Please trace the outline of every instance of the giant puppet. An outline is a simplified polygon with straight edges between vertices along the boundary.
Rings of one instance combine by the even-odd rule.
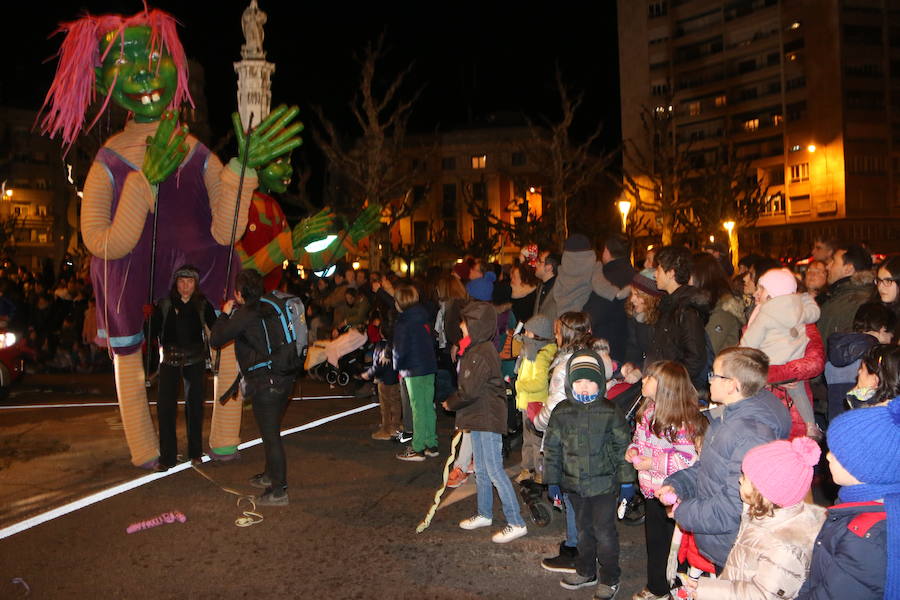
[[[102,112],[111,100],[133,114],[123,131],[111,137],[96,156],[85,183],[81,221],[83,241],[92,254],[91,274],[97,299],[98,341],[108,345],[113,353],[119,405],[133,465],[154,469],[158,456],[157,440],[148,407],[141,354],[143,311],[150,290],[153,301],[167,294],[174,269],[185,263],[199,267],[201,292],[216,305],[231,291],[226,280],[229,258],[233,261],[232,280],[237,270],[237,257],[230,251],[234,231],[239,238],[245,229],[250,200],[257,183],[257,169],[262,169],[300,144],[301,123],[293,123],[298,109],[279,107],[246,135],[236,114],[233,119],[240,153],[225,166],[178,122],[177,107],[189,100],[187,61],[177,34],[175,18],[160,10],[146,10],[130,17],[116,15],[88,16],[60,26],[65,34],[55,78],[47,95],[42,130],[51,136],[60,135],[65,146],[70,146],[84,126],[86,111],[98,92],[104,97]],[[223,405],[215,402],[209,442],[214,457],[225,458],[236,455],[239,438],[241,404],[233,400]],[[224,349],[215,386],[216,397],[235,380],[237,369],[232,347]]]

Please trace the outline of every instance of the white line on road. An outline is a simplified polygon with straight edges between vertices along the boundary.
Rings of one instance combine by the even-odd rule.
[[[60,408],[108,407],[109,406],[118,406],[118,402],[94,402],[92,403],[45,404],[21,405],[0,406],[0,410],[25,409]],[[344,399],[353,398],[356,396],[350,395],[335,395],[331,396],[306,396],[291,398],[293,400]],[[156,401],[150,401],[149,405],[155,405]],[[205,401],[205,404],[213,404],[213,401]],[[185,401],[179,401],[178,404],[184,405]]]
[[[125,492],[187,469],[191,468],[191,462],[183,462],[161,473],[152,473],[93,494],[86,497],[48,511],[7,527],[0,530],[0,539],[6,538],[46,522],[73,512]],[[378,403],[371,403],[350,410],[328,416],[281,432],[283,436],[314,428],[339,419],[377,407]],[[237,448],[244,449],[261,444],[261,437],[240,444]],[[210,460],[208,456],[204,454],[203,463]]]

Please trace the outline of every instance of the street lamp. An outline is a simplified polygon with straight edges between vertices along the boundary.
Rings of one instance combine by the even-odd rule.
[[[622,229],[623,233],[627,233],[627,216],[631,208],[631,202],[627,200],[622,200],[618,202],[618,208],[622,216]]]
[[[815,153],[817,149],[816,145],[814,144],[809,144],[807,147],[808,152],[813,153]]]
[[[730,220],[723,223],[723,227],[726,231],[728,235],[729,245],[729,249],[731,256],[731,261],[734,269],[737,269],[738,253],[738,241],[734,231],[736,223]]]
[[[14,194],[14,190],[11,188],[6,188],[3,194],[3,198],[8,201],[11,200]]]

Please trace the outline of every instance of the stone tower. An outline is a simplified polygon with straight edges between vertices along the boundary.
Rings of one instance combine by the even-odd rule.
[[[258,8],[257,0],[253,0],[243,13],[241,21],[245,42],[241,48],[242,60],[233,64],[238,77],[238,89],[237,93],[238,109],[244,129],[246,130],[251,114],[253,114],[253,125],[257,125],[269,114],[271,99],[270,78],[275,69],[275,64],[266,61],[266,54],[263,48],[264,32],[263,27],[266,22],[266,14]]]

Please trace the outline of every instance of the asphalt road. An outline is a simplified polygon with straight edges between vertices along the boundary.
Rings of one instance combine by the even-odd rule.
[[[448,449],[451,420],[440,414],[441,458],[418,463],[396,461],[397,444],[369,439],[379,412],[370,409],[286,436],[290,506],[260,508],[263,522],[242,529],[234,524],[243,511],[221,486],[252,494],[246,479],[263,468],[262,446],[245,449],[239,462],[200,467],[215,483],[187,468],[0,540],[0,598],[62,598],[192,598],[297,597],[311,592],[319,598],[590,598],[592,590],[566,591],[558,586],[559,575],[541,570],[540,558],[553,554],[564,535],[564,519],[557,513],[549,527],[530,526],[529,535],[504,546],[490,542],[490,530],[464,531],[456,523],[475,512],[474,480],[448,493],[430,528],[420,535],[414,531],[430,505]],[[112,375],[30,377],[0,409],[0,529],[146,474],[130,465],[115,406],[83,406],[114,402]],[[620,526],[622,585],[618,599],[628,598],[644,584],[643,528]],[[369,404],[370,398],[299,399],[291,404],[284,421],[285,430]],[[127,534],[128,525],[171,511],[181,511],[187,520]],[[302,396],[341,396],[349,392],[303,380]],[[244,412],[242,440],[258,437],[250,410]],[[515,473],[518,455],[507,460],[508,472]],[[503,520],[499,502],[495,501],[495,524]],[[81,406],[36,408],[39,404],[75,404]],[[184,447],[183,423],[179,422],[180,444]]]

